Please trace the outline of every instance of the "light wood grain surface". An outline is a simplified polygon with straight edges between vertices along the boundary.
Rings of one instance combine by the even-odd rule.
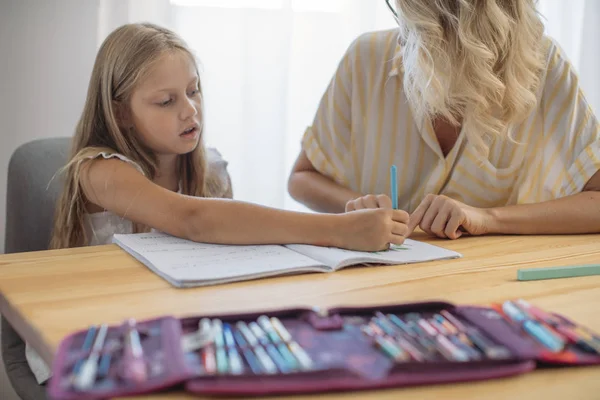
[[[164,315],[180,316],[262,310],[289,307],[392,304],[437,299],[459,304],[485,304],[519,297],[545,308],[562,313],[600,332],[600,276],[521,282],[516,281],[517,269],[593,263],[600,263],[600,235],[532,237],[508,236],[470,238],[448,241],[417,236],[416,238],[460,252],[465,256],[461,259],[397,266],[352,268],[333,273],[315,273],[266,279],[193,289],[175,289],[115,245],[7,255],[0,255],[0,310],[17,328],[24,337],[49,361],[62,338],[73,331],[101,322],[117,324],[129,317],[142,319]],[[496,399],[545,398],[600,399],[600,367],[578,367],[536,371],[522,376],[477,383],[459,384],[319,396],[323,398],[433,399],[476,398]],[[193,398],[182,392],[148,396],[152,398]]]

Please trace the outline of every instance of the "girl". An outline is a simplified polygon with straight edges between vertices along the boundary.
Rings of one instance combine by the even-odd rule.
[[[107,37],[99,50],[92,73],[85,105],[73,139],[72,157],[66,167],[66,179],[63,192],[58,204],[51,247],[60,248],[111,243],[112,234],[139,232],[154,229],[195,241],[226,244],[303,243],[371,251],[385,248],[391,243],[401,244],[407,231],[408,214],[397,210],[369,210],[338,215],[303,214],[274,209],[232,200],[232,190],[225,163],[216,151],[207,151],[203,144],[202,94],[197,66],[191,52],[180,38],[170,31],[151,24],[130,24],[118,28]],[[49,369],[28,346],[26,356],[39,383],[49,378]]]
[[[600,126],[581,89],[574,69],[558,46],[543,34],[544,28],[533,0],[396,0],[392,9],[399,23],[399,29],[365,34],[356,40],[347,51],[323,97],[312,126],[306,131],[302,148],[289,181],[289,191],[293,197],[317,211],[338,212],[367,208],[391,208],[389,177],[390,165],[398,166],[398,205],[410,213],[409,233],[418,226],[431,235],[454,239],[466,232],[473,235],[492,233],[516,234],[599,233],[600,226]]]
[[[99,51],[92,74],[85,106],[75,134],[71,159],[66,168],[67,174],[65,188],[59,203],[51,246],[57,248],[109,243],[114,233],[128,233],[154,229],[195,241],[227,244],[304,243],[363,250],[378,250],[392,243],[402,243],[406,229],[407,215],[403,212],[369,212],[340,215],[301,214],[230,200],[232,191],[224,162],[215,151],[207,152],[203,144],[202,94],[197,65],[189,49],[173,32],[151,24],[132,24],[120,27],[107,37]]]

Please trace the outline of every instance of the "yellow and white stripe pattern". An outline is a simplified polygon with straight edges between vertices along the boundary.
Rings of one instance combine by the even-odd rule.
[[[366,33],[354,41],[342,59],[321,101],[313,123],[305,132],[302,145],[309,159],[318,171],[339,183],[363,194],[390,194],[389,167],[394,164],[398,167],[399,207],[409,212],[413,211],[428,193],[442,194],[476,207],[488,207],[539,202],[578,193],[600,167],[600,126],[579,86],[577,74],[558,46],[550,39],[547,66],[538,95],[538,105],[524,122],[510,127],[510,133],[517,143],[505,139],[491,142],[489,156],[485,158],[460,135],[454,147],[444,158],[430,121],[415,121],[403,91],[402,70],[394,60],[397,53],[397,30]]]

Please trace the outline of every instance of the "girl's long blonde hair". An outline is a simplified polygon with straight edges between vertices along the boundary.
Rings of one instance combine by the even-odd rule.
[[[153,63],[164,53],[170,51],[180,51],[188,55],[196,66],[194,57],[185,43],[173,31],[148,23],[141,24],[129,24],[119,27],[106,38],[98,52],[89,84],[85,105],[74,135],[69,163],[61,170],[65,173],[63,192],[57,204],[53,232],[49,248],[75,247],[85,245],[87,240],[84,224],[84,215],[86,211],[86,201],[80,185],[81,164],[101,152],[118,153],[138,163],[147,178],[154,179],[157,169],[157,158],[139,139],[134,132],[123,128],[117,117],[117,107],[127,107],[133,90],[140,81],[148,72]],[[179,157],[178,163],[182,193],[195,196],[212,197],[222,194],[222,185],[215,175],[207,172],[206,150],[202,140],[202,127],[199,144],[194,151]],[[136,225],[136,231],[149,229]]]
[[[536,92],[539,86],[544,63],[544,27],[536,8],[536,0],[396,0],[400,30],[401,54],[404,71],[404,87],[406,95],[418,118],[430,118],[441,116],[454,125],[462,125],[469,140],[487,155],[489,141],[484,139],[507,138],[509,125],[525,118],[537,103]]]

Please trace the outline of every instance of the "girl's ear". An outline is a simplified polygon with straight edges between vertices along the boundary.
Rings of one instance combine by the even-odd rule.
[[[113,107],[115,114],[116,119],[119,127],[126,129],[133,127],[133,119],[129,107],[121,101],[113,101]]]

